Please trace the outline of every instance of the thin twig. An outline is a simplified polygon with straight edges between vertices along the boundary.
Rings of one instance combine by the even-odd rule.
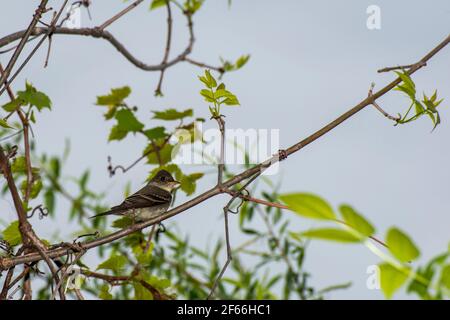
[[[76,297],[77,295],[78,300],[85,300],[81,292],[82,291],[76,288],[74,290]]]
[[[269,207],[273,207],[283,209],[289,209],[289,207],[279,203],[267,201],[262,199],[255,198],[248,195],[243,194],[239,194],[238,192],[228,189],[225,192],[231,195],[236,195],[240,198],[246,201],[254,202],[255,203],[264,205]]]
[[[9,285],[9,290],[21,280],[28,275],[28,274],[31,270],[31,268],[27,267],[25,267],[21,273],[13,280],[11,282]]]
[[[426,61],[419,61],[418,63],[407,65],[398,66],[390,67],[386,67],[378,70],[377,72],[380,73],[392,71],[396,70],[400,70],[409,69],[416,66],[420,65],[420,67],[426,66]]]
[[[223,181],[223,175],[225,166],[224,161],[225,163],[225,122],[222,115],[217,116],[219,117],[215,117],[216,122],[217,121],[219,128],[221,136],[220,143],[220,154],[218,166],[218,181],[217,183],[219,187],[222,187]]]
[[[170,1],[166,1],[167,15],[167,35],[165,51],[163,59],[161,63],[162,65],[166,64],[169,56],[172,38],[172,25],[173,25],[171,9],[170,5]],[[163,68],[161,71],[160,76],[157,87],[155,91],[155,95],[158,96],[158,95],[162,95],[162,84],[166,68]]]
[[[229,211],[230,213],[230,208],[235,199],[238,198],[238,194],[242,193],[246,188],[249,185],[258,178],[261,173],[262,172],[258,172],[251,177],[247,181],[239,190],[237,194],[233,195],[227,204],[223,209],[224,217],[226,248],[227,256],[226,261],[214,283],[208,296],[207,297],[208,301],[211,298],[232,259],[232,251],[230,241],[229,233],[228,216]]]
[[[110,25],[116,21],[120,18],[143,2],[143,0],[138,0],[132,3],[127,7],[112,17],[96,28],[100,29],[98,30],[103,30]]]
[[[6,300],[8,295],[8,289],[9,291],[11,281],[14,274],[15,267],[14,266],[9,269],[5,279],[4,280],[3,286],[2,290],[0,294],[0,300]]]
[[[401,119],[400,115],[396,117],[392,116],[382,109],[377,103],[375,99],[373,99],[373,100],[371,103],[376,109],[382,113],[385,117],[398,123]],[[371,98],[373,97],[373,90],[375,86],[375,83],[372,82],[368,93],[368,97]]]
[[[33,18],[28,27],[25,31],[21,37],[21,40],[14,52],[3,73],[0,77],[0,88],[7,83],[7,80],[20,54],[24,48],[33,30],[37,24],[41,17],[44,12],[46,12],[46,6],[49,0],[42,0],[40,3],[33,16]]]
[[[36,45],[19,67],[9,80],[7,79],[12,68],[8,72],[8,68],[10,64],[6,67],[4,75],[1,77],[5,79],[0,82],[0,89],[3,83],[11,84],[18,75],[26,65],[31,59],[43,43],[47,37],[53,34],[56,28],[56,24],[58,20],[68,1],[69,0],[65,0],[58,12],[54,17],[50,25],[46,30],[43,37],[41,39]],[[5,87],[0,90],[0,96],[6,89]],[[33,32],[33,34],[35,29],[33,25],[32,31],[31,29],[29,33]],[[20,48],[18,47],[16,51]],[[30,34],[28,34],[28,38]]]
[[[85,253],[85,251],[79,251],[73,260],[68,266],[63,268],[63,272],[61,276],[61,278],[59,282],[58,281],[55,288],[53,291],[51,298],[51,300],[55,299],[56,295],[56,294],[60,289],[64,290],[62,287],[62,286],[66,279],[68,274],[71,269],[80,259]]]
[[[194,60],[188,57],[187,57],[183,60],[193,65],[203,68],[214,70],[220,73],[221,74],[225,73],[225,71],[223,67],[218,67],[207,64],[200,62]]]

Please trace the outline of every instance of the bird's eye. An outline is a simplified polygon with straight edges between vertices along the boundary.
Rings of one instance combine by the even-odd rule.
[[[166,181],[166,177],[164,175],[163,178],[162,176],[160,180],[163,182],[164,182]]]

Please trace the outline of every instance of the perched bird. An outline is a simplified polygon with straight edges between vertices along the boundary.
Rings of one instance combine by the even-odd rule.
[[[160,170],[143,188],[126,198],[120,205],[112,207],[109,211],[92,216],[91,218],[108,215],[120,215],[129,217],[137,222],[147,220],[165,213],[168,209],[172,200],[172,191],[179,187],[180,183],[173,178],[170,173],[165,170]]]

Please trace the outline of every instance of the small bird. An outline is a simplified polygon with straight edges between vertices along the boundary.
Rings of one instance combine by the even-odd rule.
[[[168,209],[172,200],[172,191],[179,187],[180,183],[174,179],[168,171],[164,170],[160,170],[143,188],[126,198],[120,205],[112,207],[109,211],[92,216],[91,218],[108,215],[118,215],[130,217],[137,222],[145,221],[165,213]]]

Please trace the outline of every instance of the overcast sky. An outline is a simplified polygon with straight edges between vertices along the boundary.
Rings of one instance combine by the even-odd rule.
[[[239,98],[242,107],[226,110],[228,128],[280,129],[280,146],[287,147],[310,134],[352,107],[366,96],[371,82],[379,89],[393,79],[393,74],[377,74],[376,70],[382,67],[415,62],[446,37],[450,30],[450,4],[449,0],[421,1],[355,1],[255,1],[233,0],[230,9],[226,0],[209,0],[194,18],[197,39],[192,59],[218,65],[220,56],[234,60],[242,54],[252,54],[249,63],[240,71],[226,75],[224,80]],[[436,90],[444,99],[441,112],[442,124],[431,134],[432,125],[427,117],[408,125],[395,127],[373,108],[368,107],[322,138],[282,163],[277,179],[283,179],[282,191],[307,191],[319,194],[335,206],[348,202],[372,221],[381,237],[390,226],[396,225],[412,236],[422,251],[422,262],[446,249],[449,243],[450,213],[450,144],[450,48],[445,48],[414,76],[419,92]],[[198,93],[200,86],[196,77],[202,70],[187,64],[177,65],[166,73],[163,98],[153,97],[159,74],[142,71],[133,66],[105,41],[81,37],[55,35],[53,42],[49,67],[43,70],[46,44],[34,57],[13,85],[15,90],[22,89],[26,78],[52,98],[53,110],[40,115],[35,130],[38,151],[61,155],[66,137],[71,139],[72,151],[64,174],[78,176],[86,168],[92,168],[92,188],[99,190],[109,190],[108,197],[112,204],[120,202],[125,184],[131,180],[134,191],[142,185],[147,169],[144,165],[138,166],[125,175],[120,174],[111,179],[106,172],[106,156],[111,155],[116,163],[131,163],[141,151],[144,141],[132,137],[121,143],[106,143],[111,124],[102,120],[103,109],[94,105],[96,96],[107,93],[112,87],[128,85],[133,89],[129,102],[139,106],[141,114],[151,121],[149,110],[193,107],[197,116],[208,117],[208,110]],[[332,293],[329,298],[379,299],[383,294],[366,288],[366,268],[380,261],[362,245],[349,246],[314,241],[307,251],[306,268],[312,275],[312,284],[317,287],[352,281],[351,289]],[[136,56],[148,63],[160,63],[165,39],[165,10],[148,12],[149,0],[109,28]],[[184,233],[189,234],[194,244],[203,248],[211,235],[223,233],[220,213],[226,197],[220,197],[173,218]],[[18,0],[3,4],[0,14],[0,37],[27,27],[37,1]],[[99,24],[124,7],[123,1],[94,0],[91,9],[93,22],[82,12],[82,27]],[[382,97],[378,102],[391,114],[405,111],[408,100],[396,91]],[[33,219],[43,237],[58,232],[65,237],[73,229],[65,226],[63,217],[55,223]],[[185,47],[187,39],[185,21],[176,14],[173,54]],[[381,10],[381,30],[369,30],[366,25],[368,5],[378,5]],[[9,221],[16,219],[10,199],[0,199],[1,219]],[[295,217],[294,230],[304,230],[317,224]],[[237,227],[237,218],[233,216],[232,243],[239,244],[242,238]],[[213,185],[215,179],[211,175],[198,186],[199,193]],[[0,61],[6,66],[8,56],[2,55]],[[55,9],[62,1],[49,1]],[[64,206],[59,206],[58,214],[64,214]]]

